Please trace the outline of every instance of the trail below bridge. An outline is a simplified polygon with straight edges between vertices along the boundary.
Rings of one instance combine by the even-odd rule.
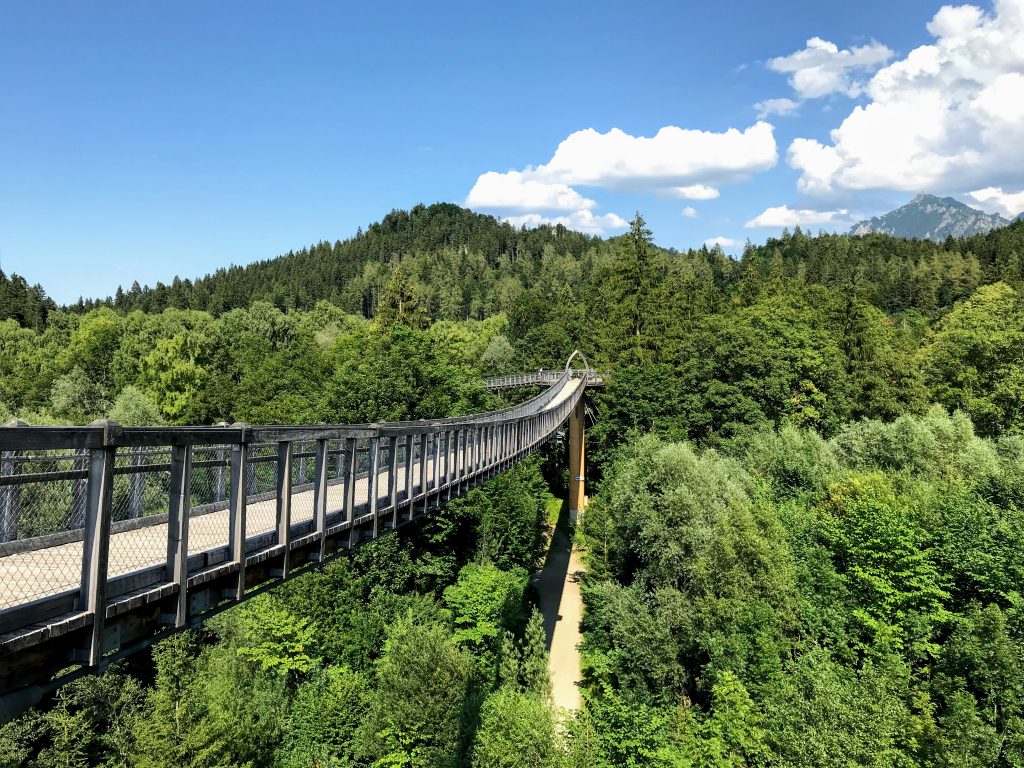
[[[567,515],[563,512],[553,532],[544,566],[534,582],[539,595],[540,610],[543,617],[549,655],[549,673],[552,689],[552,699],[556,709],[577,710],[582,704],[579,685],[581,680],[579,644],[582,640],[580,629],[583,607],[579,581],[583,570],[578,551],[573,546]]]

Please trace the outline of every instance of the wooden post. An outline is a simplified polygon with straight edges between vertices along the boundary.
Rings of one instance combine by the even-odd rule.
[[[367,492],[368,508],[372,518],[372,538],[376,539],[379,533],[378,499],[379,493],[379,437],[369,438],[368,451],[368,461]]]
[[[438,499],[442,499],[441,490],[446,484],[447,480],[446,474],[447,462],[447,450],[448,430],[442,430],[437,433],[438,449],[436,457],[437,469],[436,475],[437,479]]]
[[[569,421],[569,495],[570,523],[574,525],[579,514],[583,511],[586,502],[585,491],[585,404],[582,395],[572,412]]]
[[[246,542],[246,525],[248,480],[250,472],[249,451],[249,435],[248,424],[236,423],[233,427],[241,430],[240,443],[232,446],[230,484],[230,498],[228,556],[231,561],[237,564],[238,569],[235,599],[242,600],[245,590]]]
[[[103,427],[103,447],[89,450],[89,458],[84,527],[83,562],[80,596],[81,607],[92,615],[93,620],[86,662],[89,666],[96,666],[102,659],[106,603],[113,479],[116,454],[116,440],[121,428],[112,420],[98,420],[89,426]]]
[[[355,495],[358,471],[358,463],[357,459],[358,443],[356,438],[346,438],[345,472],[344,509],[345,519],[350,523],[349,534],[349,549],[353,548],[356,542],[355,535]]]
[[[394,436],[389,439],[389,447],[388,498],[392,513],[392,517],[391,526],[392,530],[397,529],[398,525],[398,470],[399,466],[398,447],[398,437]]]
[[[458,495],[462,489],[462,482],[463,468],[462,455],[466,432],[463,428],[456,431],[455,443],[453,452],[454,470],[455,495]]]
[[[473,432],[473,474],[479,476],[480,472],[480,465],[483,454],[483,427],[477,427]]]
[[[427,446],[428,434],[421,434],[419,443],[420,447],[419,476],[420,474],[420,488],[422,496],[422,511],[425,513],[427,509],[427,482],[428,478],[427,473]]]
[[[443,483],[445,487],[445,499],[449,501],[452,497],[451,480],[452,438],[454,430],[447,430],[444,434],[444,454]]]
[[[191,481],[192,447],[174,445],[172,449],[169,491],[167,563],[167,579],[178,585],[176,610],[172,621],[175,627],[184,627],[188,618],[188,596],[187,591],[188,569],[188,540],[190,509]]]
[[[462,490],[467,479],[470,469],[469,462],[470,450],[471,430],[467,428],[462,430],[462,443],[460,449],[460,490]]]
[[[441,434],[443,434],[439,431],[433,434],[433,465],[432,469],[433,485],[433,489],[435,493],[437,503],[440,503],[440,484]]]
[[[320,547],[317,561],[323,562],[326,552],[327,510],[328,475],[329,456],[328,451],[329,441],[325,439],[318,439],[315,444],[315,467],[314,480],[313,515],[315,530],[319,536]]]
[[[405,475],[406,495],[405,502],[409,508],[410,519],[412,516],[412,511],[414,503],[414,483],[413,460],[415,445],[415,440],[414,435],[410,434],[406,436],[405,445]]]
[[[276,534],[277,544],[283,546],[281,577],[286,578],[290,563],[290,536],[291,514],[292,478],[292,463],[293,445],[291,441],[279,441],[277,449],[277,480],[276,517],[277,529]]]

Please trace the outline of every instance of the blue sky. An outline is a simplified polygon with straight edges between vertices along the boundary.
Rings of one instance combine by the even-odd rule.
[[[1020,153],[1024,89],[1024,0],[1005,0],[940,11],[941,3],[912,0],[835,3],[817,0],[632,3],[278,3],[24,3],[3,1],[0,13],[0,267],[41,283],[59,302],[111,294],[118,285],[198,275],[229,264],[268,258],[322,239],[342,239],[395,208],[450,200],[520,221],[559,220],[612,235],[639,208],[663,245],[684,248],[715,238],[762,240],[788,222],[844,230],[852,219],[893,208],[919,191],[954,194],[987,211],[1024,209],[1024,170]],[[756,103],[788,98],[791,112],[762,114]],[[968,123],[966,105],[989,118],[984,132]],[[1010,51],[994,64],[985,58],[995,40]]]

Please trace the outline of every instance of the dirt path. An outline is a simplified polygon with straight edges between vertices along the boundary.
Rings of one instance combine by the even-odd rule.
[[[583,569],[578,554],[572,546],[567,517],[563,511],[552,537],[544,567],[534,581],[539,595],[540,610],[543,616],[549,654],[549,673],[551,681],[553,703],[558,708],[577,710],[581,705],[579,685],[580,677],[580,658],[578,646],[581,641],[580,626],[582,607],[579,579]]]

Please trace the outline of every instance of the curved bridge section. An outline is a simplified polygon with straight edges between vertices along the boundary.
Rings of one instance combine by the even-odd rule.
[[[582,395],[594,377],[589,368],[572,369],[572,357],[564,369],[551,377],[548,388],[525,403],[489,413],[450,419],[355,425],[127,428],[105,420],[86,427],[30,427],[14,422],[0,429],[0,721],[9,719],[70,678],[99,669],[171,632],[197,624],[210,615],[412,521],[510,467],[551,438],[569,417],[582,412]]]
[[[553,386],[559,379],[561,372],[556,370],[540,370],[532,372],[485,378],[485,386],[488,390],[495,391],[524,387],[542,386],[547,387]],[[586,375],[589,387],[603,387],[603,381],[600,374],[593,369],[580,370],[580,375]]]

